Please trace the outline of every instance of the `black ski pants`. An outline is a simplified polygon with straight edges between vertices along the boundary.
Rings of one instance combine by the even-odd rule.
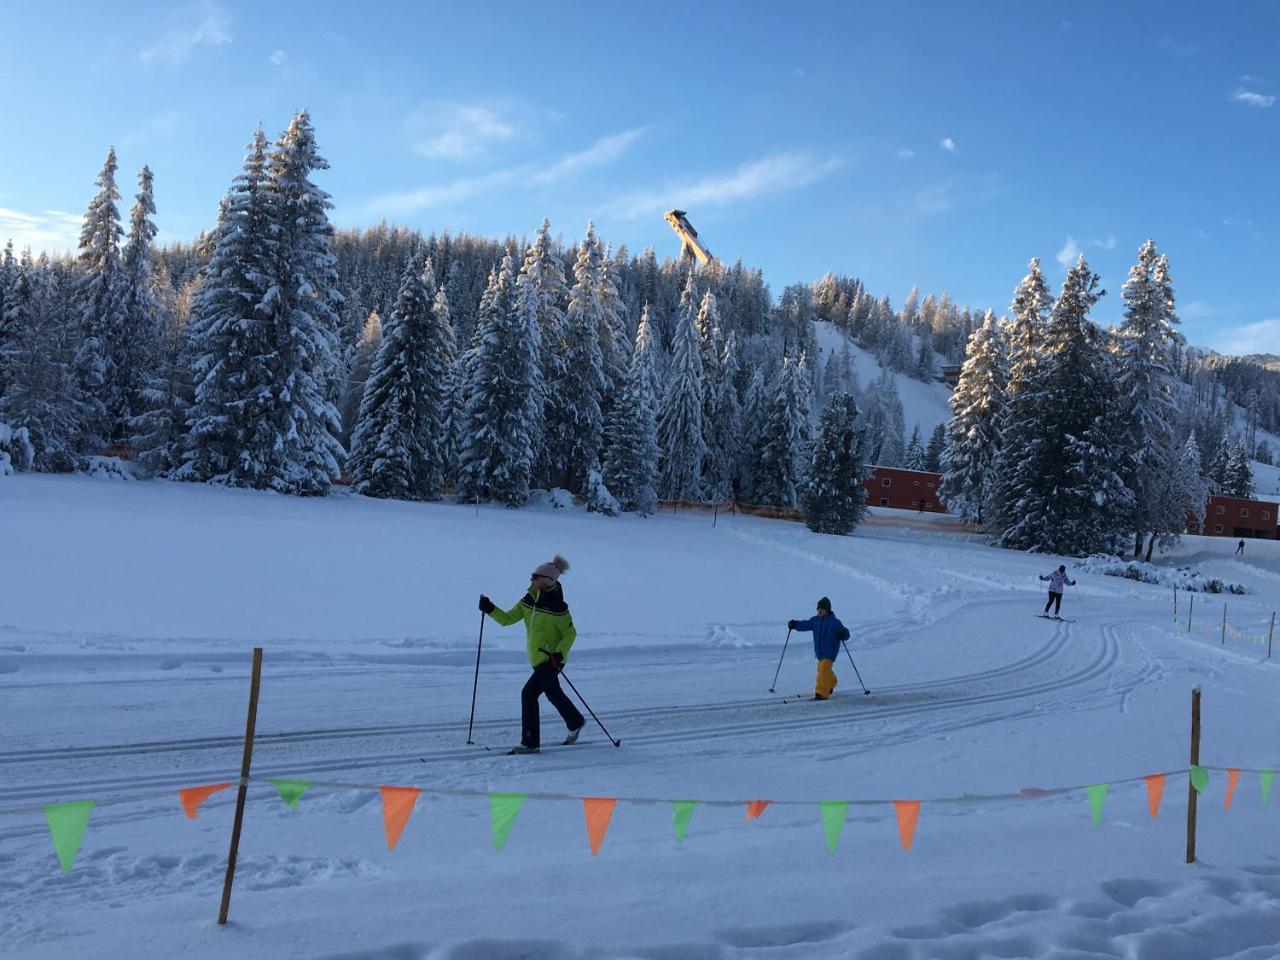
[[[540,722],[539,697],[545,694],[548,701],[556,708],[569,730],[576,730],[585,723],[584,717],[560,687],[557,668],[548,661],[535,666],[521,693],[522,715],[522,744],[527,747],[540,748]]]
[[[1049,598],[1044,610],[1047,615],[1051,607],[1054,607],[1054,615],[1060,615],[1060,609],[1062,598],[1062,593],[1050,591]]]

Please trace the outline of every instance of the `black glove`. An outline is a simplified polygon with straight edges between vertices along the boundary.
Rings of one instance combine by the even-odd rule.
[[[495,604],[485,595],[481,595],[479,599],[479,610],[485,614],[491,614],[496,608]]]
[[[794,631],[799,623],[793,619],[788,621],[788,629]]]
[[[841,642],[844,642],[848,640],[850,635],[848,629],[842,629],[836,633],[836,639]]]
[[[564,659],[563,655],[557,652],[547,652],[548,660],[558,672],[562,669],[564,663]]]

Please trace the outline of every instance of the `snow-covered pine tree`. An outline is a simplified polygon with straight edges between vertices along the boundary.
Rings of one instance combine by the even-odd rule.
[[[756,494],[764,503],[790,507],[796,506],[801,463],[807,455],[811,434],[807,362],[803,355],[797,359],[784,357],[773,399],[761,449],[756,479]]]
[[[597,273],[598,281],[597,298],[600,305],[600,344],[605,385],[601,406],[606,417],[626,376],[630,358],[630,342],[627,332],[626,309],[619,292],[620,281],[611,248],[596,238],[598,259]]]
[[[396,302],[383,329],[382,343],[365,386],[358,422],[353,435],[350,462],[354,492],[374,497],[413,500],[439,500],[444,480],[444,465],[441,448],[446,416],[444,391],[447,369],[447,339],[433,312],[434,277],[429,257],[424,264],[417,255],[407,260]]]
[[[606,387],[599,332],[604,319],[599,297],[600,252],[593,225],[589,223],[586,237],[579,248],[573,271],[575,279],[566,313],[569,343],[564,375],[555,387],[553,400],[557,421],[549,427],[555,431],[554,445],[560,457],[561,484],[574,492],[584,491],[587,471],[593,463],[598,463],[603,449],[603,418],[602,403]]]
[[[348,440],[348,448],[358,420],[365,386],[371,373],[374,361],[382,343],[382,321],[377,309],[367,312],[360,329],[354,347],[350,349],[344,365],[346,372],[340,411],[343,435]],[[348,325],[344,322],[344,331]]]
[[[1232,458],[1233,446],[1229,436],[1224,432],[1207,469],[1207,478],[1213,493],[1225,495],[1229,484],[1229,470]]]
[[[77,468],[76,445],[81,436],[84,406],[72,361],[71,331],[53,307],[52,298],[60,293],[48,269],[33,265],[29,249],[24,251],[6,299],[6,324],[13,338],[14,352],[5,391],[0,398],[0,421],[23,434],[33,449],[32,468],[46,472],[67,472]]]
[[[123,252],[119,300],[118,326],[112,339],[111,378],[106,384],[105,399],[110,427],[109,437],[114,441],[126,441],[135,430],[135,419],[145,413],[149,406],[145,396],[153,387],[151,380],[158,368],[161,333],[160,312],[155,295],[155,270],[152,245],[157,230],[151,219],[155,213],[152,171],[145,165],[139,173],[138,192],[131,212],[129,236]]]
[[[537,321],[529,299],[520,300],[515,287],[516,268],[513,258],[507,255],[499,268],[492,271],[479,318],[475,343],[466,362],[466,405],[460,453],[458,492],[461,500],[490,499],[518,508],[528,499],[532,462],[529,427],[537,397],[534,390],[539,355],[534,348]]]
[[[914,427],[904,455],[906,467],[911,470],[921,471],[925,469],[925,450],[921,436],[920,427],[918,422]]]
[[[129,442],[137,452],[137,459],[146,465],[155,475],[171,477],[181,465],[188,421],[194,400],[194,384],[192,380],[193,346],[190,324],[196,281],[188,283],[174,296],[167,268],[162,261],[157,264],[154,302],[160,338],[152,369],[148,371],[142,398],[146,409],[131,422],[132,435]]]
[[[968,520],[981,523],[991,514],[990,505],[997,454],[1000,448],[1008,373],[1005,343],[1002,329],[989,310],[982,324],[970,337],[959,380],[950,400],[952,417],[947,426],[947,442],[941,457],[943,477],[938,494],[951,511]]]
[[[733,385],[734,371],[726,370],[726,345],[715,295],[710,289],[704,295],[696,319],[699,341],[699,353],[703,374],[702,427],[706,457],[701,470],[705,494],[718,501],[731,497],[737,432],[736,413],[736,396]]]
[[[935,359],[931,332],[926,329],[919,334],[919,342],[912,376],[916,379],[929,383],[934,379],[935,367]]]
[[[662,460],[658,491],[663,500],[699,500],[703,495],[702,469],[707,453],[704,439],[703,422],[704,380],[698,331],[692,303],[692,274],[689,274],[675,335],[669,381],[661,406],[658,428],[658,443]]]
[[[1254,479],[1247,449],[1243,442],[1233,443],[1231,453],[1226,472],[1224,494],[1227,496],[1250,499],[1254,496]]]
[[[18,263],[14,256],[12,240],[8,240],[3,251],[0,255],[0,397],[3,397],[9,377],[8,368],[17,361],[17,338],[16,329],[10,325],[7,319],[7,305],[13,296],[18,276]]]
[[[925,464],[925,470],[937,473],[941,472],[942,457],[946,444],[946,425],[940,422],[931,433],[926,449]]]
[[[1185,525],[1185,511],[1181,511],[1167,494],[1174,463],[1175,380],[1170,367],[1173,348],[1179,339],[1172,287],[1166,266],[1159,281],[1156,276],[1160,258],[1153,239],[1143,244],[1123,288],[1125,315],[1112,341],[1116,365],[1117,413],[1122,422],[1124,445],[1127,458],[1122,476],[1133,495],[1132,527],[1135,537],[1135,556],[1141,552],[1146,535],[1175,536]]]
[[[853,532],[866,511],[864,479],[865,471],[860,449],[860,436],[856,426],[858,411],[852,396],[837,391],[829,399],[821,415],[818,434],[813,446],[806,476],[800,486],[800,502],[808,528],[819,533],[847,535]]]
[[[337,310],[341,303],[327,211],[333,206],[328,195],[311,180],[312,173],[330,166],[318,151],[308,110],[296,114],[269,154],[266,195],[271,214],[272,268],[267,292],[255,308],[271,326],[275,339],[273,355],[268,359],[274,389],[264,417],[249,434],[245,454],[263,465],[264,485],[279,492],[304,495],[326,495],[345,455],[339,439],[341,428],[335,403],[339,318]]]
[[[1172,500],[1176,509],[1180,511],[1186,524],[1187,518],[1194,518],[1194,524],[1190,532],[1196,535],[1203,532],[1206,508],[1210,491],[1208,482],[1204,480],[1199,448],[1193,433],[1188,437],[1175,467],[1171,487]]]
[[[120,241],[123,232],[117,205],[120,197],[115,181],[117,164],[113,146],[96,181],[99,190],[86,211],[79,242],[80,279],[77,292],[81,313],[81,340],[75,361],[76,372],[85,406],[80,445],[93,451],[102,446],[114,431],[107,404],[115,378],[114,361],[117,355],[116,342],[119,333],[122,289]]]
[[[535,458],[534,481],[549,484],[561,482],[560,469],[564,452],[557,444],[565,435],[555,427],[567,419],[561,404],[569,351],[569,334],[564,309],[569,297],[562,260],[554,248],[549,233],[549,221],[544,219],[524,258],[517,281],[521,296],[531,300],[536,313],[539,333],[539,380],[543,394],[537,401],[537,411],[531,439]]]
[[[1082,254],[1067,276],[1044,333],[1042,361],[1037,363],[1024,390],[1038,415],[1019,429],[1018,443],[1002,447],[1002,457],[1015,448],[1021,459],[1013,462],[1009,489],[1015,496],[1012,512],[1018,519],[1003,531],[999,541],[1002,546],[1064,554],[1086,554],[1105,547],[1119,530],[1132,507],[1132,495],[1119,475],[1124,456],[1115,409],[1114,382],[1104,335],[1088,318],[1089,310],[1105,292],[1098,289],[1098,281]]]
[[[737,480],[740,496],[748,502],[757,502],[756,485],[756,467],[768,422],[770,402],[765,374],[758,365],[754,370],[742,403],[740,422],[740,442],[737,452],[739,474]]]
[[[250,144],[242,169],[223,200],[221,216],[214,237],[214,249],[193,305],[190,327],[194,397],[182,461],[176,476],[182,479],[258,488],[270,485],[266,465],[254,455],[249,444],[256,422],[269,415],[275,385],[265,359],[276,351],[275,332],[259,307],[269,288],[275,245],[272,235],[272,216],[266,194],[267,139],[259,127]]]
[[[608,452],[604,467],[604,480],[623,510],[649,515],[656,510],[659,451],[657,440],[657,403],[653,387],[652,365],[653,339],[646,308],[642,314],[630,365],[618,401],[611,412],[606,432]]]

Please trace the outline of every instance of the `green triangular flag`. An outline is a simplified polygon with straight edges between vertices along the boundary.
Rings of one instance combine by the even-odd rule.
[[[1103,809],[1108,791],[1108,784],[1103,783],[1087,787],[1088,795],[1091,807],[1093,822],[1096,827],[1101,824]]]
[[[692,800],[673,801],[673,823],[677,840],[683,842],[687,833],[692,814],[699,801]]]
[[[1263,771],[1261,775],[1261,784],[1262,802],[1264,805],[1268,804],[1275,776],[1275,771]]]
[[[1190,774],[1191,784],[1197,792],[1203,792],[1207,787],[1209,780],[1209,772],[1205,767],[1197,765],[1192,765],[1190,769]]]
[[[828,853],[835,853],[844,823],[848,803],[844,801],[822,801],[820,805]]]
[[[281,779],[269,778],[269,782],[276,787],[281,798],[292,810],[296,810],[300,799],[312,784],[308,781],[288,779]]]
[[[43,809],[61,868],[64,873],[71,870],[83,840],[95,801],[85,801],[45,805]]]
[[[489,796],[493,839],[495,851],[501,851],[507,840],[517,816],[526,800],[526,794],[491,793]]]

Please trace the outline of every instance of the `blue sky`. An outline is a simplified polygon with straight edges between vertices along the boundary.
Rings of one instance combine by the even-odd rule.
[[[274,136],[301,105],[310,108],[330,169],[319,178],[334,197],[338,225],[369,225],[383,218],[425,229],[527,235],[547,216],[555,231],[574,238],[592,218],[605,239],[668,256],[679,248],[661,212],[682,205],[715,256],[763,268],[774,289],[832,271],[854,275],[898,305],[914,283],[924,292],[948,290],[958,302],[1004,310],[1030,256],[1039,255],[1057,284],[1064,260],[1083,250],[1110,292],[1095,313],[1104,323],[1119,318],[1121,285],[1140,243],[1150,234],[1170,256],[1186,333],[1193,342],[1231,351],[1280,350],[1280,297],[1275,284],[1280,134],[1280,3],[1071,4],[947,3],[365,3],[11,3],[0,18],[0,83],[6,91],[0,130],[0,238],[61,249],[72,243],[108,144],[117,147],[126,209],[142,163],[154,169],[161,240],[188,239],[211,224],[256,123]]]

